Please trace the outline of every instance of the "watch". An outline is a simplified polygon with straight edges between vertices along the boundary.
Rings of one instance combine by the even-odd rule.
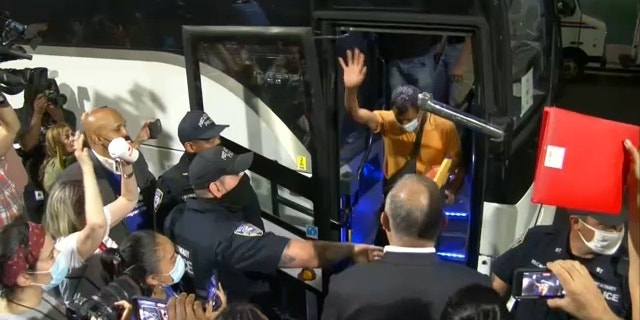
[[[130,179],[132,176],[133,178],[134,172],[133,170],[131,173],[127,174],[123,172],[122,175],[123,178],[126,179]]]

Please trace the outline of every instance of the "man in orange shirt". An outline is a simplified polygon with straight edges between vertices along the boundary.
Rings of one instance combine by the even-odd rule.
[[[408,85],[400,86],[393,91],[391,99],[392,111],[380,110],[372,111],[360,108],[358,100],[358,89],[366,77],[365,55],[357,49],[347,51],[347,61],[339,57],[339,62],[343,69],[343,74],[345,90],[345,105],[347,110],[356,122],[368,126],[373,132],[382,134],[384,146],[384,156],[385,195],[399,178],[406,174],[413,173],[424,174],[432,178],[437,168],[445,158],[452,158],[451,172],[460,172],[459,168],[461,153],[461,143],[455,124],[445,119],[421,110],[418,105],[418,96],[420,92],[416,87]],[[445,193],[447,197],[447,202],[452,202],[454,197],[454,190],[449,190],[445,185]]]

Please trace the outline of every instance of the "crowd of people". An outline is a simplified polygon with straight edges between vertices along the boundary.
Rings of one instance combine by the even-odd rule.
[[[80,131],[76,126],[76,118],[55,100],[48,99],[44,92],[58,89],[53,80],[25,91],[25,105],[15,111],[3,95],[0,101],[0,151],[4,156],[17,141],[29,181],[22,198],[0,169],[0,319],[101,319],[96,310],[110,311],[124,320],[135,316],[133,295],[166,302],[168,320],[278,319],[283,317],[275,308],[270,284],[279,268],[331,268],[348,261],[356,264],[331,277],[321,319],[579,319],[583,320],[640,319],[639,196],[633,188],[640,178],[640,157],[635,145],[624,143],[633,165],[625,214],[606,217],[595,213],[571,212],[567,226],[535,226],[493,263],[492,278],[460,264],[440,260],[436,254],[436,242],[447,222],[443,207],[458,191],[462,169],[460,138],[454,123],[421,110],[417,104],[419,89],[409,84],[399,84],[391,96],[391,110],[373,111],[359,107],[358,90],[366,75],[365,56],[357,50],[340,59],[345,85],[345,107],[357,122],[382,135],[385,148],[385,200],[380,212],[380,230],[376,245],[290,239],[267,231],[261,218],[262,211],[247,171],[253,162],[253,153],[236,154],[222,145],[220,136],[227,126],[216,124],[205,111],[190,111],[181,119],[177,134],[186,151],[178,163],[156,179],[137,146],[151,138],[147,120],[135,139],[130,139],[123,116],[113,107],[98,107],[82,114]],[[548,269],[561,283],[565,294],[551,299],[519,299],[510,311],[505,302],[513,295],[518,296],[514,275],[522,268]],[[444,158],[452,158],[451,178],[442,186],[432,180]],[[116,145],[125,143],[125,155],[114,151]]]

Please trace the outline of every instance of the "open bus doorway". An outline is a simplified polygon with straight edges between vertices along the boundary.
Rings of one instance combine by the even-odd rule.
[[[425,30],[397,29],[371,29],[351,27],[336,28],[335,58],[344,57],[347,50],[359,49],[366,56],[367,75],[359,90],[360,107],[370,110],[391,110],[391,94],[395,88],[405,84],[412,85],[423,91],[432,93],[443,102],[454,105],[463,110],[470,110],[473,103],[474,80],[473,53],[464,56],[460,54],[466,35]],[[383,205],[384,153],[383,139],[364,126],[356,123],[346,111],[343,102],[344,90],[341,67],[336,63],[336,101],[340,132],[339,137],[341,173],[352,172],[359,185],[351,196],[351,232],[340,237],[344,241],[373,243],[379,223],[379,212]],[[463,182],[457,190],[455,199],[445,208],[449,223],[438,244],[438,251],[443,258],[466,263],[471,190],[471,178],[467,173],[466,177],[461,178]],[[462,139],[461,167],[468,166],[472,152],[469,136],[464,127],[459,127],[459,134]],[[435,141],[439,137],[431,137]],[[422,145],[427,148],[434,146]]]

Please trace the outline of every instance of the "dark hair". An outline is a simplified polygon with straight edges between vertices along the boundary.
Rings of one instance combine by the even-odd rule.
[[[215,320],[261,320],[267,317],[255,306],[250,304],[244,303],[235,303],[227,306],[219,315]]]
[[[13,221],[3,226],[0,230],[0,275],[4,270],[5,264],[14,257],[15,254],[19,247],[29,245],[29,227],[28,222],[25,216],[21,214],[16,217]],[[6,286],[0,283],[0,297],[7,298],[12,298],[16,290],[16,286]]]
[[[128,235],[117,249],[111,248],[104,251],[101,255],[101,261],[103,269],[111,281],[123,274],[124,272],[134,268],[142,271],[145,277],[159,272],[159,260],[157,256],[157,236],[155,232],[151,230],[144,230],[142,231],[136,231]]]
[[[460,289],[450,297],[440,317],[441,320],[511,320],[512,318],[506,306],[505,302],[495,290],[489,287],[478,284],[473,284]]]
[[[420,94],[420,90],[416,87],[411,85],[403,85],[396,88],[392,93],[390,102],[396,116],[402,116],[407,113],[411,109],[418,109],[418,95]]]

